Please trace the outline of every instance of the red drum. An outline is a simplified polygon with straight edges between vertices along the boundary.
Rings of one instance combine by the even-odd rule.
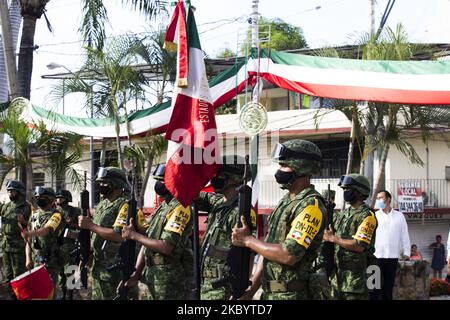
[[[53,283],[51,278],[49,274],[44,265],[36,267],[30,271],[27,271],[14,279],[10,283],[12,288],[18,300],[31,300],[36,299],[45,300],[49,300],[53,298],[54,290]]]

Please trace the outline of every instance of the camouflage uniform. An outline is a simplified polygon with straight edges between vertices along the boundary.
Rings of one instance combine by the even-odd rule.
[[[2,231],[3,237],[1,243],[3,255],[3,266],[2,270],[5,283],[10,281],[26,271],[25,262],[25,242],[21,235],[22,228],[26,228],[26,226],[19,226],[20,222],[16,219],[18,214],[22,214],[27,222],[29,220],[31,213],[31,205],[25,200],[24,191],[21,195],[18,191],[19,197],[17,200],[9,202],[3,205],[0,211],[0,216],[2,220]],[[12,189],[7,187],[7,191]],[[11,295],[13,291],[9,289]]]
[[[185,292],[186,276],[183,258],[187,244],[188,236],[192,230],[193,221],[191,218],[191,212],[189,207],[184,208],[174,197],[169,203],[162,202],[152,217],[147,230],[147,236],[152,239],[163,240],[174,246],[172,253],[168,256],[154,251],[148,248],[144,249],[146,267],[144,268],[142,277],[143,281],[148,287],[153,299],[158,300],[182,300],[186,299]],[[189,267],[193,269],[193,264]]]
[[[374,252],[375,235],[377,224],[374,212],[366,205],[363,204],[356,209],[350,206],[342,212],[335,215],[333,223],[335,232],[335,235],[343,239],[355,239],[359,245],[366,249],[361,253],[355,252],[347,250],[340,246],[335,245],[335,256],[336,272],[332,279],[332,294],[335,299],[354,300],[359,299],[369,300],[369,292],[367,286],[367,275],[366,270],[369,262]],[[367,186],[368,190],[363,190],[360,188],[354,188],[364,196],[368,196],[370,192],[370,187],[369,183],[365,177],[355,174],[350,175],[354,179],[362,182]]]
[[[37,230],[44,227],[48,227],[51,231],[45,237],[35,237],[31,243],[34,266],[36,267],[45,262],[45,267],[51,276],[55,287],[56,287],[59,272],[61,268],[61,263],[62,259],[60,253],[58,238],[60,236],[65,225],[60,212],[56,209],[52,208],[45,210],[45,211],[39,208],[33,212],[31,219],[31,230]]]
[[[121,244],[105,240],[95,233],[92,233],[91,244],[93,254],[92,279],[92,300],[112,300],[116,295],[117,288],[121,280],[120,260],[119,251]],[[103,178],[98,178],[95,180],[110,182],[114,188],[119,188],[125,190],[119,197],[112,201],[105,197],[97,205],[95,214],[93,217],[93,223],[102,227],[113,229],[116,233],[121,234],[123,226],[125,226],[128,207],[129,191],[124,171],[113,167],[106,168],[106,170],[114,175],[114,178],[107,177]],[[142,211],[139,209],[137,225],[142,225],[144,219]]]
[[[232,230],[237,224],[239,219],[238,200],[238,193],[232,198],[225,201],[223,195],[219,193],[214,194],[205,192],[201,192],[195,202],[199,210],[208,212],[207,225],[201,250],[202,268],[202,277],[201,300],[227,300],[232,296],[231,288],[228,281],[223,286],[216,288],[211,287],[213,283],[228,276],[228,272],[229,268],[226,262],[227,256],[232,244],[231,239]],[[225,156],[222,161],[224,163],[219,170],[217,176],[221,175],[225,175],[224,182],[237,181],[239,186],[241,182],[244,170],[244,158],[237,156]],[[256,230],[256,215],[252,209],[251,214],[253,229]]]
[[[224,287],[220,287],[216,289],[212,288],[212,282],[227,275],[226,264],[226,258],[231,245],[231,237],[232,229],[237,223],[239,218],[238,205],[238,198],[237,196],[225,202],[223,196],[219,194],[214,194],[205,192],[201,192],[196,201],[199,210],[209,212],[206,222],[207,226],[205,233],[201,250],[202,268],[202,277],[201,300],[228,300],[231,296],[231,288],[228,283]]]
[[[282,199],[269,217],[269,227],[265,242],[280,244],[288,251],[290,255],[295,257],[295,264],[290,266],[272,261],[264,258],[263,263],[262,283],[263,293],[261,299],[276,300],[286,300],[309,299],[316,298],[310,293],[321,282],[317,282],[317,278],[313,271],[313,263],[318,256],[322,241],[324,230],[327,224],[325,203],[321,195],[315,190],[312,184],[292,196],[288,193]],[[322,155],[319,148],[314,144],[308,141],[297,139],[293,139],[277,145],[274,150],[273,157],[283,167],[292,168],[292,172],[278,170],[275,176],[282,189],[290,189],[297,178],[303,175],[310,176],[319,171]],[[281,176],[290,173],[288,182]]]
[[[301,191],[292,200],[288,193],[283,197],[273,212],[269,217],[269,229],[265,241],[269,243],[280,243],[292,255],[296,257],[296,262],[293,267],[281,264],[265,259],[263,263],[263,275],[262,284],[264,292],[262,299],[275,300],[286,300],[311,299],[310,291],[308,286],[314,286],[313,278],[311,278],[312,283],[309,284],[312,271],[312,265],[317,256],[321,244],[326,223],[325,207],[319,193],[315,190],[313,184],[311,186]]]
[[[105,240],[95,233],[92,233],[91,244],[94,260],[93,259],[92,276],[93,280],[92,285],[92,300],[112,300],[116,295],[116,290],[121,280],[121,271],[119,267],[114,268],[114,270],[108,271],[107,268],[117,265],[120,263],[118,255],[120,244]],[[121,234],[122,226],[116,225],[116,220],[120,212],[126,213],[128,205],[128,197],[121,196],[112,202],[105,198],[99,202],[93,220],[94,223],[102,227],[109,228],[113,228],[116,233]]]
[[[78,265],[79,263],[76,250],[76,240],[68,237],[63,237],[63,244],[61,250],[62,262],[63,266],[60,272],[60,278],[59,285],[63,293],[63,298],[66,298],[66,294],[67,290],[66,285],[67,278],[73,274],[66,269],[72,265]],[[72,200],[70,194],[70,200],[68,199],[61,205],[58,206],[58,209],[62,214],[63,219],[66,223],[66,229],[73,233],[78,233],[79,231],[77,227],[78,218],[81,214],[81,209],[72,206],[68,204]],[[68,294],[68,298],[72,300],[73,291],[69,289]],[[60,196],[58,193],[57,198]]]

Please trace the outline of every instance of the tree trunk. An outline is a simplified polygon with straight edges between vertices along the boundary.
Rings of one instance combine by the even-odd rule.
[[[138,199],[138,206],[139,208],[143,208],[144,204],[144,201],[145,193],[148,182],[151,172],[154,157],[151,155],[150,154],[145,171],[145,174],[143,179],[142,186]]]
[[[18,95],[27,99],[30,99],[30,89],[32,73],[33,65],[33,59],[34,39],[36,24],[36,17],[28,15],[23,15],[23,24],[19,55],[18,64],[18,82],[19,86],[18,91]]]
[[[6,0],[0,0],[0,22],[2,29],[2,39],[4,47],[5,59],[5,63],[7,74],[9,94],[9,101],[17,97],[17,73],[15,55],[16,50],[15,49],[11,27],[11,22],[8,8]]]
[[[371,203],[371,207],[374,207],[378,191],[382,188],[381,184],[384,179],[385,173],[385,167],[388,154],[390,148],[390,144],[386,144],[383,148],[381,158],[380,157],[379,171],[376,178],[372,192]]]
[[[120,135],[120,129],[118,129],[119,126],[120,125],[116,124],[116,139],[117,149],[118,161],[118,165],[120,169],[124,170],[123,161],[123,157],[121,148]]]
[[[27,154],[26,173],[26,183],[27,197],[28,201],[33,202],[33,190],[34,184],[33,173],[33,169],[31,160],[29,147],[27,147]]]
[[[103,139],[102,137],[102,143],[100,157],[100,166],[103,167],[105,166],[106,148],[107,142],[104,137]]]

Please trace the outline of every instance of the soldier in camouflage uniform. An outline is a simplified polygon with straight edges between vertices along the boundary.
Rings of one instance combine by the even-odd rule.
[[[58,275],[61,268],[60,244],[58,240],[62,233],[65,226],[65,222],[62,218],[62,214],[55,207],[56,194],[52,188],[35,187],[34,195],[38,208],[32,213],[31,220],[31,229],[22,231],[23,235],[27,242],[27,267],[36,267],[43,264],[51,276],[55,289],[57,284]]]
[[[319,256],[316,260],[313,269],[316,271],[311,275],[310,284],[310,290],[312,295],[312,299],[317,300],[331,300],[331,289],[330,285],[331,277],[334,267],[334,244],[322,242]],[[327,216],[327,221],[332,221],[335,205],[334,201],[335,199],[335,191],[326,189],[321,192],[322,195],[326,202]]]
[[[186,299],[186,273],[183,261],[184,255],[188,242],[188,236],[192,229],[193,222],[190,207],[184,207],[172,195],[165,186],[163,181],[164,177],[165,165],[159,164],[152,176],[157,180],[155,184],[155,190],[156,194],[164,199],[152,216],[147,231],[147,236],[141,234],[135,231],[131,222],[129,226],[124,227],[122,233],[123,238],[137,241],[142,247],[137,260],[136,271],[129,280],[127,285],[131,285],[131,281],[136,282],[141,276],[144,283],[148,286],[152,299],[159,300],[182,300]],[[193,264],[189,267],[193,270]]]
[[[19,181],[11,180],[6,183],[6,188],[10,201],[2,206],[0,213],[0,218],[2,221],[2,229],[0,231],[3,235],[2,241],[3,263],[2,270],[5,284],[9,289],[10,298],[15,299],[15,296],[9,285],[9,281],[26,271],[25,264],[25,243],[21,235],[22,229],[27,227],[27,222],[31,214],[31,205],[26,200],[26,193],[25,186]]]
[[[56,195],[56,202],[66,224],[63,245],[60,252],[63,259],[63,266],[60,272],[60,277],[59,286],[63,294],[62,299],[73,300],[73,290],[67,290],[66,286],[67,278],[73,274],[67,268],[72,265],[78,265],[76,250],[77,250],[75,241],[76,241],[78,234],[78,218],[81,214],[81,209],[69,205],[72,200],[72,196],[69,190],[60,190]]]
[[[117,289],[121,279],[121,271],[119,266],[120,258],[118,254],[122,240],[122,229],[125,225],[130,191],[130,188],[124,171],[115,167],[100,167],[96,180],[99,184],[99,189],[102,199],[97,206],[93,220],[89,217],[81,215],[78,218],[78,223],[80,228],[92,231],[91,244],[93,252],[92,280],[91,297],[94,300],[112,300],[116,295]],[[141,227],[143,223],[143,216],[142,211],[138,210],[138,223]]]
[[[201,250],[202,268],[202,277],[201,300],[228,300],[231,296],[231,288],[228,282],[223,284],[225,285],[213,289],[212,284],[226,277],[228,268],[226,261],[228,252],[231,247],[231,235],[232,229],[237,223],[239,218],[238,201],[238,188],[242,183],[242,179],[245,167],[245,158],[236,156],[224,156],[222,160],[222,164],[216,175],[211,181],[215,193],[200,192],[199,197],[194,200],[199,210],[208,212],[207,227],[205,232]],[[256,219],[255,212],[252,210],[252,222],[256,225]]]
[[[326,211],[323,198],[314,188],[310,181],[311,176],[319,172],[322,156],[319,148],[314,144],[308,141],[296,139],[276,145],[272,156],[281,166],[275,174],[276,180],[282,189],[289,191],[280,201],[269,218],[268,233],[264,241],[258,239],[250,235],[244,219],[242,219],[243,227],[233,229],[232,240],[234,245],[249,248],[261,256],[256,270],[251,280],[252,284],[245,295],[245,299],[251,297],[262,284],[263,292],[261,299],[280,300],[311,299],[309,284],[313,263],[319,252],[326,223]]]
[[[335,243],[335,256],[336,272],[332,279],[332,294],[334,299],[353,300],[360,299],[369,300],[369,292],[367,286],[367,275],[366,271],[370,260],[374,252],[375,235],[377,224],[374,212],[363,202],[370,195],[370,184],[366,177],[358,174],[351,174],[346,176],[342,176],[339,185],[344,189],[344,200],[350,204],[350,207],[340,213],[335,215],[333,223],[334,231],[330,228],[325,231],[324,240]]]

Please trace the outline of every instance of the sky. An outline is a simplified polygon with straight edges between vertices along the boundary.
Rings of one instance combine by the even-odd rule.
[[[353,44],[360,34],[370,31],[370,0],[259,0],[259,13],[266,18],[279,18],[302,29],[309,47],[314,48],[336,45]],[[65,72],[64,68],[50,70],[46,67],[50,63],[57,63],[72,71],[76,70],[82,65],[82,45],[78,31],[80,25],[81,9],[80,0],[51,0],[47,5],[47,16],[53,28],[53,32],[49,31],[43,18],[37,21],[35,43],[39,48],[35,51],[33,73],[31,88],[31,103],[42,106],[48,105],[48,95],[55,80],[41,79],[41,75]],[[203,50],[211,57],[215,57],[220,51],[227,47],[236,52],[238,46],[244,39],[248,25],[247,19],[251,12],[251,0],[192,0],[191,2],[196,8],[195,15]],[[400,22],[404,25],[411,42],[434,43],[450,43],[450,20],[448,16],[450,9],[450,0],[397,0],[388,19],[387,26],[394,27]],[[106,31],[109,37],[133,32],[137,33],[150,31],[163,21],[167,22],[168,18],[160,18],[152,22],[141,15],[122,5],[122,0],[105,0],[111,24]],[[65,114],[83,117],[85,113],[80,110],[78,97],[67,97],[65,101]],[[376,0],[376,25],[378,26],[388,0]],[[62,103],[55,109],[62,113]]]

